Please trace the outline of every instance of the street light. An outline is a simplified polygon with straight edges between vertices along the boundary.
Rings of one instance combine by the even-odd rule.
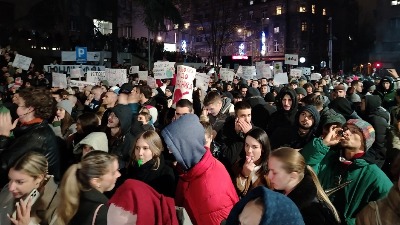
[[[328,52],[329,62],[329,67],[331,71],[333,70],[332,66],[333,58],[333,49],[332,42],[333,38],[332,29],[332,17],[329,17],[329,29],[330,27],[329,32],[329,48]]]

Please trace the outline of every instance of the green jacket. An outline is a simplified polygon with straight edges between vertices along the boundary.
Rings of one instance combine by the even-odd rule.
[[[301,152],[305,159],[307,165],[311,166],[315,171],[324,190],[330,189],[338,186],[339,179],[341,180],[340,184],[352,180],[352,182],[343,188],[331,194],[329,197],[333,204],[336,208],[342,220],[342,224],[354,225],[357,213],[363,209],[368,203],[382,198],[386,196],[393,184],[380,168],[373,164],[361,158],[354,160],[352,164],[346,165],[339,161],[340,154],[339,151],[330,150],[328,146],[324,145],[321,138],[315,138],[303,148]]]

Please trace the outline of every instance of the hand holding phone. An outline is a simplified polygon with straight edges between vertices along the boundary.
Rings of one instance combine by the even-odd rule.
[[[15,211],[13,213],[11,218],[15,220],[17,219],[17,215],[19,209],[21,212],[26,214],[25,209],[26,211],[29,206],[29,210],[30,212],[30,207],[37,201],[40,196],[40,194],[38,190],[37,189],[33,189],[29,195],[23,200],[21,198],[20,202],[17,202],[17,207]]]

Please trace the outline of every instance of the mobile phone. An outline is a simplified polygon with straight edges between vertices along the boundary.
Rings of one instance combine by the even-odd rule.
[[[25,203],[28,202],[30,197],[32,198],[31,203],[32,205],[37,201],[40,196],[40,194],[38,190],[37,189],[33,189],[29,195],[27,195],[27,197],[23,200]],[[15,210],[12,215],[12,218],[16,219],[17,211],[18,210]],[[16,203],[19,204],[19,202]]]

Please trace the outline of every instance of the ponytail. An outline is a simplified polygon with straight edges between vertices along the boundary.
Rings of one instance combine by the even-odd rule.
[[[313,170],[308,164],[306,167],[306,173],[309,173],[317,189],[317,194],[318,200],[324,203],[328,208],[331,212],[331,213],[334,217],[337,223],[340,224],[340,219],[339,215],[337,211],[329,199],[329,197],[327,196],[320,183],[317,176]]]
[[[60,203],[59,207],[57,209],[57,224],[62,225],[67,225],[76,213],[79,207],[80,194],[82,186],[78,180],[76,175],[81,164],[75,164],[70,166],[64,175],[60,187],[61,192],[60,194],[61,199],[63,199]]]

